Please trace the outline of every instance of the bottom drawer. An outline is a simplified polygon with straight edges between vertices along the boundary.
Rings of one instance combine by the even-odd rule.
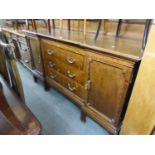
[[[75,94],[81,98],[82,99],[84,99],[86,92],[84,88],[85,87],[83,87],[79,84],[75,82],[74,81],[69,79],[62,74],[54,70],[48,69],[48,77],[53,80],[60,84],[66,88],[71,92]]]
[[[24,51],[24,52],[21,53],[21,59],[22,61],[27,67],[32,68],[31,60],[30,55],[29,53]]]

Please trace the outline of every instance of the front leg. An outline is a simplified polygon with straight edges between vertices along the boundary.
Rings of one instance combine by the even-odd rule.
[[[34,82],[37,83],[38,79],[36,76],[33,76]]]
[[[86,115],[84,111],[82,109],[81,111],[81,117],[80,117],[82,122],[86,122]]]
[[[44,87],[45,91],[49,91],[50,87],[46,81],[44,81]]]

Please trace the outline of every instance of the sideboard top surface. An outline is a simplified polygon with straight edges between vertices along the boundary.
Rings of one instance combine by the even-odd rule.
[[[3,32],[4,31],[21,35],[22,36],[30,35],[34,35],[38,36],[42,38],[51,39],[64,42],[64,43],[68,43],[76,45],[84,48],[88,48],[94,50],[96,50],[100,52],[114,55],[128,59],[134,61],[140,61],[142,57],[143,53],[141,51],[141,46],[142,42],[141,40],[131,39],[120,37],[115,38],[117,37],[102,34],[98,37],[97,41],[94,41],[94,34],[90,33],[85,36],[84,37],[83,32],[70,31],[70,32],[66,30],[61,31],[59,30],[52,31],[50,35],[47,31],[41,30],[43,31],[32,31],[28,30],[16,31],[6,28],[3,28]]]

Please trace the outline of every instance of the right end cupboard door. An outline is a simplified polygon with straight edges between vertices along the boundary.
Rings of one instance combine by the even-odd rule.
[[[120,64],[114,63],[113,62],[102,59],[95,59],[93,58],[89,63],[89,74],[90,86],[88,94],[88,100],[87,107],[89,108],[98,115],[104,118],[115,126],[117,126],[120,115],[122,111],[122,109],[127,91],[128,85],[127,79],[128,69],[125,68],[128,68]]]

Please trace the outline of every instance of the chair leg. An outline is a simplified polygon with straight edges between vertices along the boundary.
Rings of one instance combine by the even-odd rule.
[[[51,32],[51,26],[50,19],[48,19],[48,30],[50,34]]]
[[[98,37],[100,30],[102,22],[101,18],[98,23],[98,27],[96,33],[94,41],[95,40],[96,41]]]
[[[70,19],[68,19],[68,31],[70,31],[71,23]]]
[[[119,36],[121,28],[122,23],[122,19],[119,19],[117,27],[116,36],[117,38]]]
[[[55,21],[56,20],[52,19],[52,24],[54,30],[55,28]]]

